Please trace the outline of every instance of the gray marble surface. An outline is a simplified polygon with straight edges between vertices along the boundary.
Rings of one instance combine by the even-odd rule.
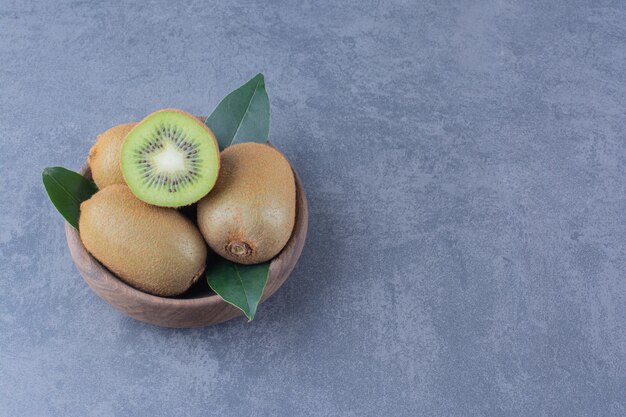
[[[16,416],[625,416],[626,407],[626,3],[617,1],[380,1],[250,2],[159,1],[125,2],[0,0],[0,416]],[[310,198],[310,234],[301,260],[288,283],[262,307],[250,325],[241,319],[205,329],[170,330],[139,323],[116,312],[91,292],[74,268],[65,243],[63,222],[46,197],[40,178],[44,166],[80,167],[96,135],[114,124],[136,120],[161,107],[177,107],[199,114],[209,113],[223,96],[261,70],[265,73],[272,106],[271,139],[297,167]]]

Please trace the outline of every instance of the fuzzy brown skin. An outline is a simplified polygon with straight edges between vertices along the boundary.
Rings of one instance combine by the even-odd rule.
[[[211,192],[198,203],[197,219],[200,230],[211,248],[221,256],[234,262],[245,264],[254,264],[264,262],[276,256],[283,248],[291,235],[295,220],[296,196],[294,175],[289,162],[280,152],[271,146],[254,143],[243,143],[228,147],[221,154],[221,168],[217,182]]]
[[[162,296],[174,296],[185,292],[200,276],[204,270],[207,254],[207,248],[202,236],[194,224],[174,209],[162,208],[149,205],[137,199],[126,185],[112,185],[99,191],[90,199],[82,203],[79,224],[80,239],[90,253],[117,276],[129,284],[147,293]]]
[[[137,123],[128,123],[115,126],[111,128],[99,135],[96,142],[89,152],[88,161],[92,171],[92,177],[97,186],[101,189],[113,184],[125,184],[120,165],[120,158],[121,148],[125,138],[128,133]]]

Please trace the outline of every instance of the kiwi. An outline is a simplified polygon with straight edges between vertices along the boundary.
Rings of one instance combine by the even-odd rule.
[[[81,205],[79,223],[80,238],[87,250],[104,265],[121,279],[136,288],[148,293],[161,296],[173,296],[183,293],[200,277],[204,270],[207,256],[207,247],[199,231],[192,222],[174,209],[152,206],[137,199],[126,185],[111,185],[99,191]]]
[[[127,135],[121,150],[121,168],[125,181],[135,196],[143,201],[154,205],[166,207],[178,207],[192,204],[207,194],[215,184],[219,170],[219,148],[214,135],[208,127],[194,116],[180,110],[172,109],[165,109],[149,115],[135,126]]]
[[[88,161],[91,168],[93,178],[97,186],[101,189],[109,185],[116,184],[125,184],[120,165],[120,156],[122,145],[127,134],[137,123],[126,123],[111,128],[99,135],[96,142],[89,152]]]
[[[217,183],[212,191],[198,203],[197,218],[199,228],[210,247],[221,256],[234,262],[245,264],[253,264],[267,261],[278,254],[291,236],[295,221],[296,199],[295,182],[293,172],[287,159],[276,149],[267,145],[255,143],[243,143],[228,147],[221,154],[221,170]]]

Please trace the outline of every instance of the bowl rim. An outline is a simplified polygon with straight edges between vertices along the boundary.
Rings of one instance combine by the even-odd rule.
[[[66,233],[74,236],[80,251],[92,264],[96,268],[102,272],[99,276],[103,285],[115,291],[124,291],[134,299],[148,305],[157,306],[166,304],[175,307],[208,307],[217,306],[223,303],[232,304],[215,293],[204,296],[189,298],[174,298],[157,296],[142,291],[126,283],[94,257],[83,244],[80,238],[79,231],[66,222]],[[308,220],[308,212],[306,195],[300,178],[292,166],[296,188],[296,217],[291,236],[280,253],[271,259],[267,280],[259,304],[271,295],[265,293],[271,277],[282,262],[282,258],[288,254],[284,248],[292,247],[297,236],[296,230],[306,229],[302,238],[306,238],[306,232]],[[89,162],[85,163],[78,172],[85,178],[92,180]],[[279,288],[281,283],[274,291]]]

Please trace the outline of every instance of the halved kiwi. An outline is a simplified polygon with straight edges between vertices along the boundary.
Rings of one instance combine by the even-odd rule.
[[[150,204],[167,207],[177,207],[192,204],[207,194],[214,187],[219,171],[219,147],[214,135],[208,127],[193,116],[183,111],[174,109],[166,109],[150,114],[129,132],[122,147],[121,156],[121,168],[125,181],[136,197]]]

